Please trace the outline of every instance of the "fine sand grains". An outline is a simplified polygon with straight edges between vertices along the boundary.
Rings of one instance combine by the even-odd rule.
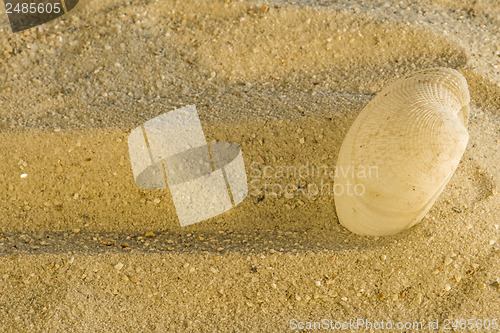
[[[2,26],[0,41],[0,332],[48,331],[55,332],[133,331],[175,332],[186,331],[287,331],[299,322],[366,320],[373,322],[421,322],[469,319],[492,320],[499,314],[500,244],[498,187],[500,174],[499,6],[494,0],[465,4],[448,1],[341,1],[332,3],[323,1],[110,1],[82,0],[77,8],[58,20],[15,35]],[[341,142],[358,113],[387,83],[412,71],[439,66],[457,69],[468,81],[471,98],[468,146],[455,174],[421,224],[393,237],[359,237],[339,225],[330,191],[315,192],[329,176],[318,176],[318,167],[334,167]],[[218,217],[180,229],[169,191],[144,191],[135,185],[128,156],[127,137],[133,128],[167,111],[195,103],[208,141],[231,141],[242,147],[249,183],[249,195],[239,206]],[[304,171],[301,175],[283,172],[287,168]],[[279,191],[288,185],[294,192]]]

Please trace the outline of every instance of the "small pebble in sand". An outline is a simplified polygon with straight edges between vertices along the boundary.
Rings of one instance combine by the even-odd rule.
[[[418,293],[416,296],[415,300],[417,304],[421,304],[422,302],[423,297],[422,293]]]
[[[448,255],[444,260],[444,265],[446,266],[450,265],[453,261]]]
[[[118,271],[120,271],[123,267],[124,265],[120,262],[118,263],[113,267]]]
[[[138,282],[138,278],[136,276],[132,276],[131,278],[130,276],[130,281],[134,283],[137,283]]]
[[[481,290],[485,289],[485,284],[483,283],[479,283],[478,285],[478,289]]]
[[[451,286],[450,285],[446,285],[444,289],[446,291],[450,291],[451,290]]]
[[[320,282],[319,280],[315,282],[315,285],[318,287],[322,286],[321,285],[321,280]]]

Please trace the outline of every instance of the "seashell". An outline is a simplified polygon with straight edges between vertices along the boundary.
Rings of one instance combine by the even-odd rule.
[[[468,137],[467,127],[470,97],[466,80],[458,71],[446,68],[434,68],[416,72],[396,81],[381,91],[360,113],[346,135],[339,152],[334,191],[337,215],[341,224],[354,233],[364,235],[381,236],[395,234],[411,227],[420,221],[430,209],[452,176],[466,148]]]

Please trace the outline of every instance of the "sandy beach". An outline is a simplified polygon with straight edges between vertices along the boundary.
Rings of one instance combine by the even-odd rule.
[[[493,1],[457,2],[448,0],[387,3],[383,1],[154,1],[82,0],[75,9],[54,21],[14,34],[7,24],[0,25],[0,283],[0,332],[265,332],[312,331],[407,332],[428,331],[487,332],[500,329],[500,31],[500,5]],[[362,237],[348,231],[338,221],[331,191],[316,192],[322,181],[333,185],[333,179],[312,171],[335,166],[340,146],[351,124],[362,109],[383,87],[411,72],[432,67],[456,68],[466,79],[470,90],[469,144],[454,175],[422,222],[402,233],[387,237]],[[227,213],[181,228],[170,191],[139,189],[132,175],[127,140],[131,131],[150,119],[179,107],[195,104],[208,142],[233,142],[241,147],[248,180],[248,197]],[[292,184],[303,190],[291,195],[281,190]],[[302,168],[303,173],[279,173]],[[8,23],[5,13],[0,14],[0,22]],[[350,321],[360,326],[341,326]]]

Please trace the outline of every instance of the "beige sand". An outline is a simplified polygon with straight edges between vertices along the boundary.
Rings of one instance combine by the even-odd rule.
[[[500,201],[497,194],[500,174],[500,6],[493,0],[464,5],[448,1],[402,1],[389,6],[381,2],[344,2],[162,1],[84,1],[63,19],[14,35],[4,26],[0,39],[0,332],[182,331],[289,331],[292,318],[302,322],[326,319],[338,321],[361,318],[374,322],[423,321],[439,321],[442,330],[445,319],[500,319]],[[333,195],[289,196],[251,189],[248,198],[229,213],[180,229],[169,192],[142,190],[135,185],[128,156],[127,137],[131,130],[150,118],[183,105],[196,104],[208,141],[233,141],[241,146],[250,179],[263,186],[252,165],[270,166],[334,165],[343,136],[361,109],[385,84],[416,69],[439,66],[457,68],[467,79],[471,93],[470,142],[457,171],[432,209],[418,226],[390,238],[358,237],[340,226],[335,214]],[[270,181],[282,186],[299,181],[301,187],[319,180],[310,175],[300,179],[288,176]]]

